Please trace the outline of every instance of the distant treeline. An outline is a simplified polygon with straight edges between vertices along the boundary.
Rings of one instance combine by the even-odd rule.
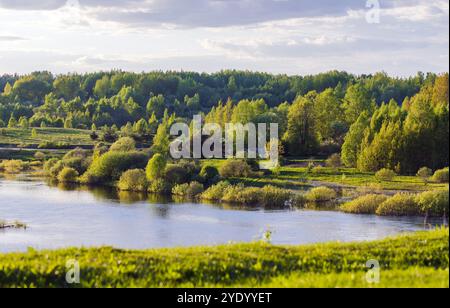
[[[0,127],[59,127],[93,129],[104,127],[111,142],[119,136],[131,136],[138,140],[146,136],[155,136],[155,143],[163,152],[166,148],[169,124],[177,120],[189,122],[193,114],[203,113],[207,122],[221,123],[279,123],[283,143],[280,149],[287,156],[305,156],[342,151],[343,162],[348,166],[355,166],[362,170],[378,170],[383,167],[410,173],[421,167],[440,168],[448,165],[448,74],[421,74],[407,78],[393,78],[384,73],[357,76],[343,72],[333,71],[312,76],[293,76],[237,71],[224,71],[213,74],[203,74],[188,72],[169,72],[133,73],[114,71],[79,75],[75,74],[55,76],[48,72],[37,72],[26,76],[8,75],[0,76]]]

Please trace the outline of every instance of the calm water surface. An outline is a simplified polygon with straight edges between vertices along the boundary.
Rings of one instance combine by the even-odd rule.
[[[146,248],[221,244],[231,242],[248,242],[260,239],[265,230],[272,230],[274,244],[300,244],[333,241],[355,241],[372,240],[403,232],[419,230],[424,228],[422,218],[384,218],[373,216],[350,215],[337,212],[311,211],[291,211],[239,210],[203,204],[181,203],[135,194],[119,194],[114,191],[102,189],[89,190],[80,188],[66,189],[59,187],[51,187],[43,182],[0,180],[0,219],[11,221],[18,220],[25,223],[30,227],[26,230],[0,230],[0,252],[25,251],[29,246],[38,249],[51,249],[78,246],[111,246],[119,248],[140,249]]]

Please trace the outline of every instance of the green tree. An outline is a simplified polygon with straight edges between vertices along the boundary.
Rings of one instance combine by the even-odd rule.
[[[364,133],[368,125],[368,114],[364,111],[359,117],[357,121],[351,126],[349,131],[345,137],[341,155],[343,164],[348,167],[356,167],[359,154],[361,149],[361,145],[364,138]]]
[[[95,96],[99,98],[101,98],[108,97],[111,90],[111,82],[109,76],[105,75],[102,78],[96,81],[95,86],[93,91]]]
[[[163,155],[157,153],[150,159],[146,168],[146,175],[148,180],[151,181],[155,181],[163,178],[165,173],[167,162]]]
[[[370,116],[375,109],[376,105],[375,101],[373,100],[369,91],[361,84],[357,83],[357,84],[350,86],[347,90],[344,100],[343,106],[346,120],[349,125],[353,124],[363,112],[367,112]]]
[[[8,128],[13,128],[17,127],[17,121],[14,116],[11,115],[11,116],[8,123]]]
[[[27,118],[25,117],[21,117],[19,120],[19,124],[18,124],[20,128],[24,129],[28,129],[29,127],[29,122]]]
[[[298,97],[290,108],[288,116],[288,125],[287,130],[283,138],[283,141],[287,150],[290,155],[309,155],[315,153],[319,145],[315,128],[316,124],[314,113],[314,104],[312,98],[312,93],[304,97]]]

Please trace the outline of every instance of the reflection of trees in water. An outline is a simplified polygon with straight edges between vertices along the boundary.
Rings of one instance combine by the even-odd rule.
[[[127,204],[131,204],[144,201],[146,200],[146,194],[144,193],[140,193],[124,191],[120,191],[118,192],[117,193],[118,199],[120,202],[121,203]]]

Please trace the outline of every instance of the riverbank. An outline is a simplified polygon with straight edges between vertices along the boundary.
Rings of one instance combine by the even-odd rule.
[[[78,260],[81,270],[81,282],[74,287],[264,287],[378,287],[448,287],[449,275],[449,228],[432,231],[403,235],[379,241],[347,244],[332,243],[303,246],[276,246],[265,243],[237,244],[212,247],[181,248],[138,251],[119,250],[110,248],[82,249],[78,248],[53,251],[30,251],[26,253],[6,254],[0,255],[0,287],[67,287],[64,281],[67,260]],[[376,260],[380,263],[381,279],[380,284],[371,284],[365,279],[368,270],[365,266],[368,260]]]

